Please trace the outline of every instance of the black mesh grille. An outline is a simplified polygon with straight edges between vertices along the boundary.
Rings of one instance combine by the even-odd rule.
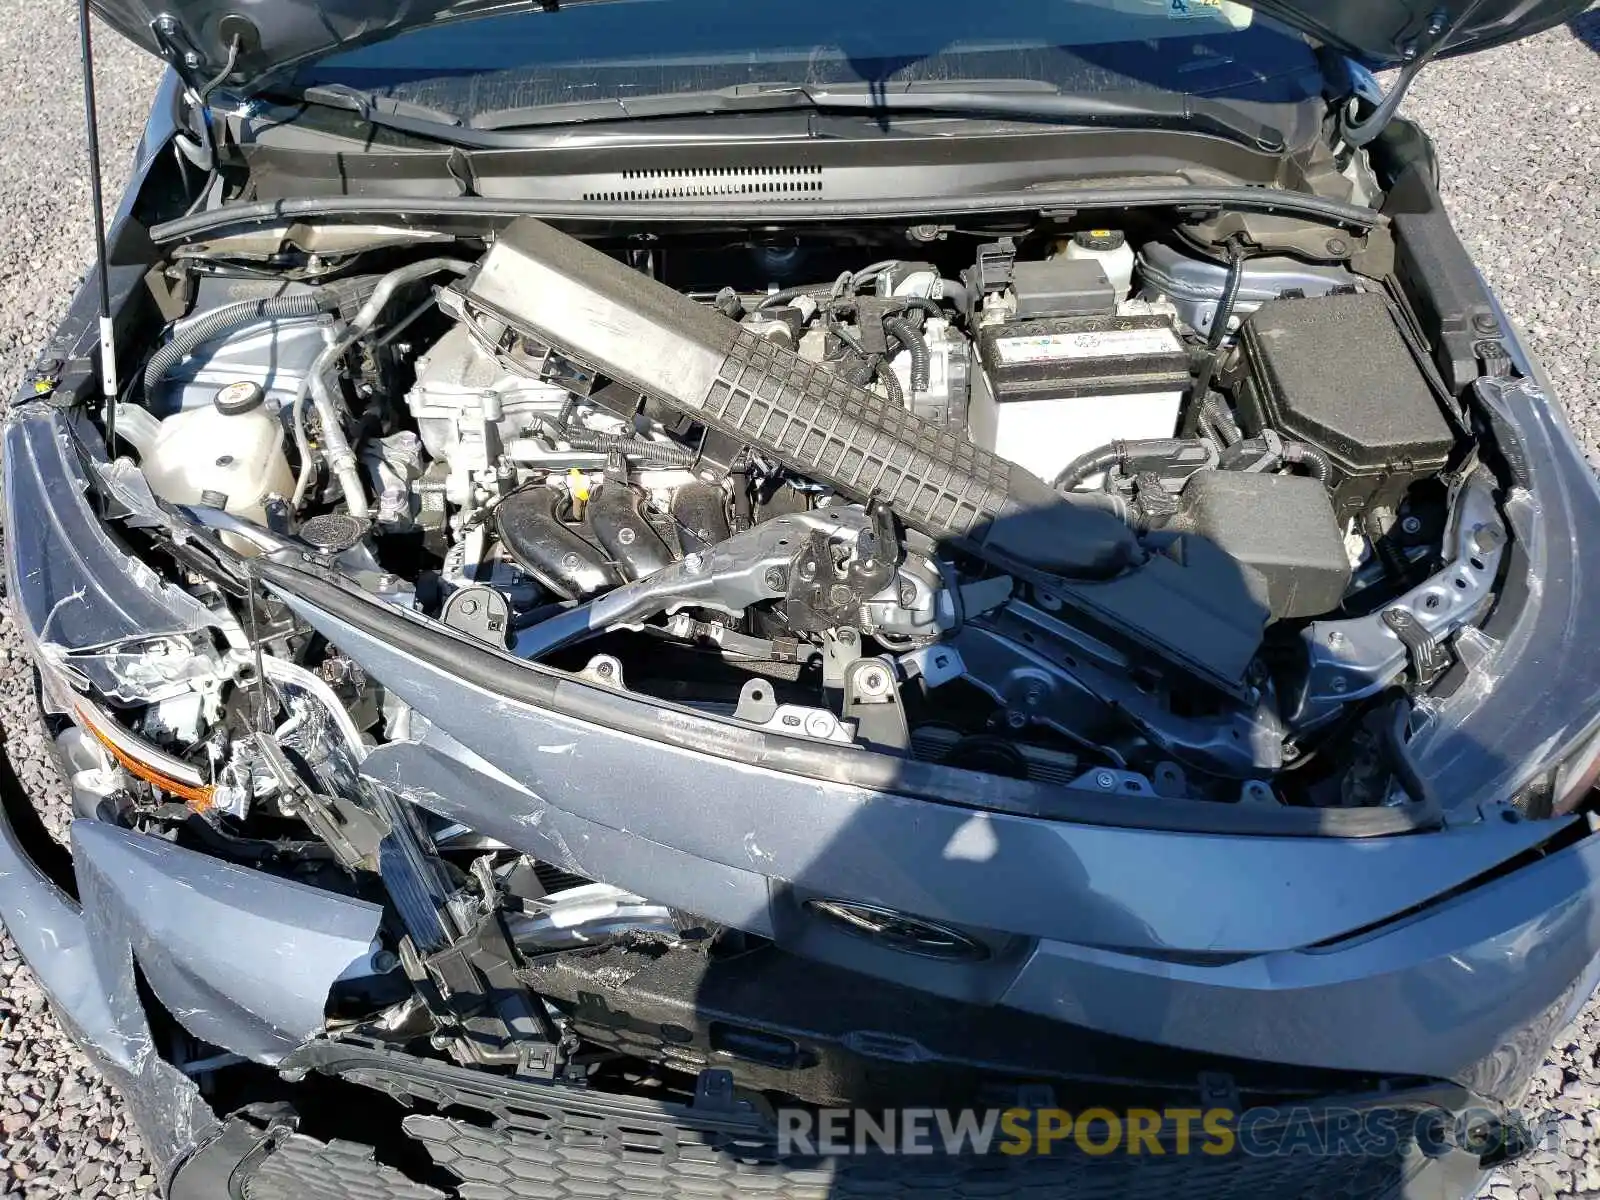
[[[583,199],[592,201],[623,202],[686,198],[769,196],[775,198],[820,197],[824,189],[823,168],[817,164],[767,167],[694,167],[633,170],[620,172],[615,187],[585,191]]]
[[[882,496],[909,525],[965,536],[996,518],[1006,501],[1009,483],[1008,463],[864,389],[856,387],[745,330],[740,330],[708,393],[698,407],[707,423],[783,458],[803,471],[858,497]]]
[[[679,1128],[638,1125],[592,1130],[565,1124],[540,1133],[492,1130],[433,1116],[413,1116],[405,1120],[407,1132],[424,1144],[437,1165],[462,1180],[455,1190],[462,1200],[575,1200],[605,1197],[649,1197],[653,1200],[736,1200],[757,1196],[780,1200],[958,1200],[965,1197],[1013,1200],[1362,1200],[1383,1194],[1404,1178],[1399,1158],[1295,1155],[1275,1157],[1135,1156],[1095,1157],[1075,1152],[1028,1158],[980,1157],[874,1156],[778,1161],[765,1145]]]
[[[435,1188],[411,1180],[396,1169],[377,1163],[371,1147],[336,1139],[325,1143],[299,1133],[283,1137],[243,1182],[242,1191],[247,1200],[444,1200],[447,1194]]]

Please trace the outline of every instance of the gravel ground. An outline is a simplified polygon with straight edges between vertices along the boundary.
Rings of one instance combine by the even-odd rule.
[[[1437,137],[1448,201],[1469,248],[1545,365],[1592,455],[1600,442],[1600,31],[1600,8],[1571,25],[1484,55],[1435,65],[1425,72],[1406,107]],[[72,7],[61,0],[9,4],[0,28],[0,61],[11,81],[0,102],[0,298],[0,394],[7,394],[62,312],[88,255],[87,188],[78,165],[81,100],[64,39],[73,36]],[[34,980],[0,932],[0,1189],[5,1197],[120,1197],[149,1195],[154,1185],[144,1153],[115,1096],[59,1031]],[[1529,1110],[1562,1114],[1554,1147],[1489,1180],[1484,1194],[1506,1200],[1577,1194],[1600,1197],[1600,1063],[1600,1001],[1565,1033],[1534,1084]],[[108,33],[101,37],[97,73],[108,195],[118,194],[158,73],[154,62]],[[8,615],[0,615],[0,734],[20,778],[60,821],[64,794],[31,715],[26,668]],[[1501,127],[1517,131],[1496,141],[1487,131]]]

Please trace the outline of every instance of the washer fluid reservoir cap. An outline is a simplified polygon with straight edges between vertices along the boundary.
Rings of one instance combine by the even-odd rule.
[[[254,381],[235,381],[222,387],[215,394],[213,402],[218,411],[229,416],[241,415],[252,411],[263,403],[265,396],[262,387]]]
[[[1073,241],[1083,249],[1106,252],[1118,249],[1125,243],[1125,236],[1121,231],[1101,229],[1077,231],[1073,236]]]

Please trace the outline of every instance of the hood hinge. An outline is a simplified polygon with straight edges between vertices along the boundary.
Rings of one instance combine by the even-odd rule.
[[[202,77],[201,73],[206,61],[178,18],[168,13],[161,13],[151,23],[151,30],[160,48],[161,55],[174,69],[188,87],[193,88]]]

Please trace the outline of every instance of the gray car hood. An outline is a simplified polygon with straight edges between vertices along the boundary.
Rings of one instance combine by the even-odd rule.
[[[224,66],[227,47],[238,34],[242,51],[231,83],[247,92],[295,64],[432,24],[494,13],[555,9],[555,0],[508,4],[505,0],[417,0],[399,4],[376,0],[91,0],[92,8],[116,30],[172,63],[191,80],[214,75]],[[1251,6],[1372,67],[1398,65],[1434,48],[1446,54],[1473,51],[1539,32],[1586,8],[1588,0],[1351,0],[1245,0]],[[565,3],[595,3],[603,0],[561,0]]]

